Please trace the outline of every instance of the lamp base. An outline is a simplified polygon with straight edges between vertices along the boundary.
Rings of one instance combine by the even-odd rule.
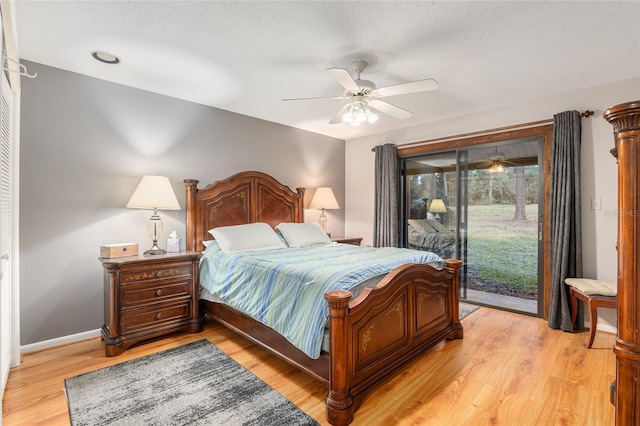
[[[166,250],[164,249],[159,248],[157,244],[157,241],[154,241],[154,243],[152,247],[144,252],[144,255],[161,255],[166,254]]]
[[[159,255],[166,254],[166,250],[162,249],[149,249],[144,252],[144,255]]]
[[[321,214],[318,221],[319,223],[319,224],[324,231],[327,232],[326,228],[327,224],[327,218],[325,214],[325,210],[326,209],[322,208]]]
[[[161,219],[157,213],[157,208],[154,208],[154,211],[147,225],[147,231],[149,235],[152,240],[152,247],[144,252],[144,255],[159,255],[166,254],[166,250],[159,248],[158,244],[158,240],[163,230],[163,224]]]

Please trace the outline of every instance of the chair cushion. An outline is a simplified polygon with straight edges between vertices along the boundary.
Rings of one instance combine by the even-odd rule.
[[[617,296],[617,284],[613,282],[582,278],[566,278],[564,283],[574,288],[587,295]]]

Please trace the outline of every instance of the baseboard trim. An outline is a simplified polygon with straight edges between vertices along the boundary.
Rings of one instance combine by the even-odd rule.
[[[52,348],[93,338],[101,336],[101,329],[97,329],[84,332],[43,341],[21,346],[20,351],[21,355]]]
[[[617,334],[617,327],[613,326],[609,324],[602,324],[598,323],[597,328],[598,332],[599,331],[607,332],[613,334]]]
[[[53,348],[55,347],[90,339],[101,336],[101,328],[93,330],[43,341],[21,346],[20,351],[21,355],[25,354]],[[615,334],[617,333],[617,328],[607,323],[598,322],[598,330]],[[585,320],[585,326],[588,327],[590,326],[589,322]]]

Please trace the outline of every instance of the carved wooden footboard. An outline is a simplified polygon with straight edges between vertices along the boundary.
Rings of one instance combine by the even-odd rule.
[[[381,280],[375,288],[367,288],[353,300],[351,293],[343,291],[331,292],[325,295],[330,311],[330,353],[322,352],[318,359],[312,359],[291,344],[281,335],[244,314],[224,304],[201,300],[201,312],[230,328],[327,384],[329,388],[326,404],[327,420],[334,425],[347,425],[353,420],[353,416],[368,391],[443,340],[464,337],[458,310],[458,279],[461,262],[457,260],[446,260],[447,268],[440,269],[420,264],[409,264],[398,267]],[[304,222],[303,189],[299,187],[295,193],[271,177],[259,172],[243,172],[202,189],[197,189],[198,180],[185,180],[187,195],[187,249],[191,251],[203,250],[202,241],[209,238],[207,230],[220,226],[258,222],[265,222],[274,226],[281,222]]]
[[[458,279],[461,262],[457,260],[446,260],[448,269],[438,270],[426,265],[407,264],[395,269],[374,289],[366,289],[351,302],[351,293],[340,291],[332,292],[325,295],[330,307],[330,387],[327,399],[327,420],[335,425],[346,425],[352,421],[354,412],[359,406],[364,395],[377,383],[390,376],[446,338],[463,338],[463,330],[459,320],[458,303]]]

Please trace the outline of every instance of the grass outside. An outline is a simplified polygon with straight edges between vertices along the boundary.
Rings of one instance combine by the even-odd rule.
[[[490,292],[510,295],[526,298],[536,298],[538,289],[537,218],[537,205],[526,205],[526,221],[514,221],[515,205],[485,205],[483,206],[469,206],[468,215],[468,287]]]

